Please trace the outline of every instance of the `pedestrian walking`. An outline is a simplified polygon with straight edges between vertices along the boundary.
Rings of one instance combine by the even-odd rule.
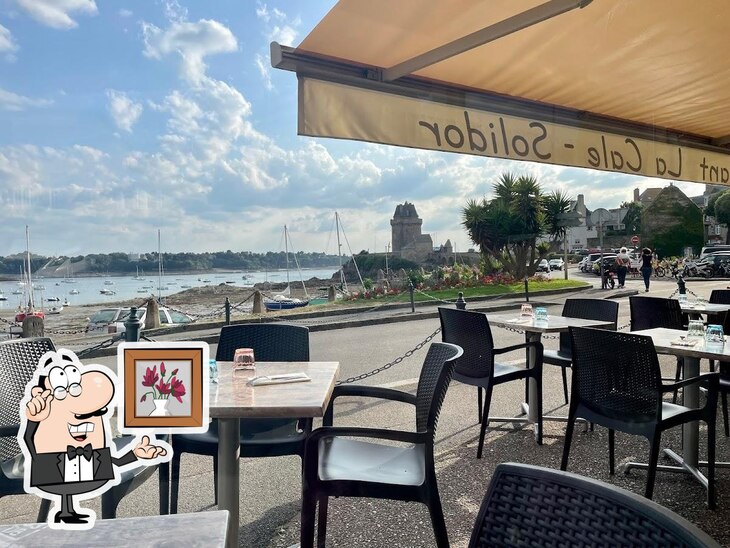
[[[642,249],[641,261],[642,261],[640,270],[644,280],[645,286],[645,292],[649,292],[650,282],[650,278],[652,273],[653,267],[653,257],[652,250],[646,247]]]
[[[618,279],[618,288],[624,288],[625,281],[628,270],[630,263],[630,258],[626,247],[622,247],[617,255],[615,260],[616,266],[616,272]]]

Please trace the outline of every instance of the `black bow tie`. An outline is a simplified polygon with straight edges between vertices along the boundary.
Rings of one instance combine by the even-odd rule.
[[[67,457],[72,460],[78,456],[82,456],[88,461],[90,461],[92,457],[93,451],[91,444],[87,444],[82,447],[77,447],[69,445],[67,447]]]

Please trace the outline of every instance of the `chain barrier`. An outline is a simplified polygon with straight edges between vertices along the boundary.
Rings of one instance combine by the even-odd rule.
[[[4,323],[8,325],[17,325],[16,322],[12,322],[3,318],[0,318],[0,322]]]
[[[155,339],[148,337],[144,335],[140,335],[140,340],[143,340],[149,342],[157,342]]]
[[[83,349],[75,354],[80,358],[96,350],[110,347],[120,340],[124,338],[124,334],[118,334],[113,337],[98,344],[94,346]]]
[[[378,374],[400,363],[411,356],[432,340],[437,334],[441,332],[441,328],[439,328],[412,349],[408,351],[403,355],[384,365],[369,372],[365,373],[336,382],[336,385],[346,384],[360,381]]]
[[[454,305],[456,302],[456,300],[452,301],[450,301],[438,298],[428,294],[417,288],[414,288],[414,292],[418,293],[432,300],[446,304]]]
[[[51,329],[44,329],[45,334],[46,333],[58,335],[70,335],[83,334],[87,333],[86,327],[73,330]]]

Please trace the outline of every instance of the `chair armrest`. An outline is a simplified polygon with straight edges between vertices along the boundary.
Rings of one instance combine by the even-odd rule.
[[[320,439],[334,437],[359,437],[388,440],[407,443],[425,443],[429,436],[427,432],[409,432],[398,430],[393,430],[373,428],[353,427],[330,427],[316,428],[307,439],[307,446],[309,449],[310,444],[316,444]]]
[[[662,393],[672,392],[680,388],[700,382],[709,382],[711,386],[716,388],[719,383],[719,373],[715,372],[716,373],[705,373],[698,376],[682,380],[678,382],[662,385],[661,389]]]
[[[18,425],[11,425],[9,426],[0,426],[0,437],[6,437],[17,436],[20,426]]]
[[[528,348],[534,346],[540,350],[544,347],[540,341],[529,341],[531,342],[524,343],[502,348],[495,348],[493,351],[494,355],[506,353],[523,348]]]
[[[324,426],[331,426],[333,423],[333,412],[334,402],[337,397],[344,396],[353,396],[377,398],[406,403],[416,405],[416,396],[409,393],[397,390],[372,386],[352,385],[340,385],[335,387],[331,398],[323,419]]]

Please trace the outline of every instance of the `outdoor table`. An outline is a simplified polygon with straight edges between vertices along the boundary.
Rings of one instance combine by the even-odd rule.
[[[540,341],[543,333],[554,333],[567,332],[570,327],[602,327],[611,326],[613,322],[549,315],[547,322],[537,322],[532,318],[524,318],[520,316],[520,310],[513,313],[501,314],[488,314],[487,317],[490,324],[496,326],[524,330],[527,342]],[[534,405],[530,406],[526,401],[521,404],[523,414],[527,415],[526,422],[535,424],[535,434],[537,440],[542,436],[537,427],[537,410]],[[537,384],[534,379],[529,379],[529,394],[528,401],[537,401]],[[528,348],[528,367],[535,367],[537,352],[535,348]],[[489,421],[506,422],[518,422],[525,419],[516,418],[490,417]],[[543,415],[543,420],[551,420],[566,421],[568,417],[547,416]]]
[[[11,546],[53,547],[68,546],[76,548],[87,546],[103,546],[107,548],[147,547],[169,545],[197,547],[224,547],[226,539],[226,526],[230,522],[228,511],[212,511],[195,513],[105,520],[97,519],[92,529],[86,530],[64,530],[50,529],[46,523],[14,524],[0,526],[0,547]]]
[[[681,312],[692,315],[709,314],[715,314],[730,311],[730,304],[710,303],[694,303],[686,302],[681,304]]]
[[[239,518],[240,434],[240,418],[292,418],[322,417],[330,399],[339,369],[339,362],[257,362],[255,371],[245,370],[234,370],[234,362],[218,362],[219,372],[219,382],[210,384],[210,417],[218,420],[219,441],[218,450],[218,508],[230,511],[226,546],[231,547],[238,546]],[[247,383],[253,376],[283,374],[297,372],[306,373],[312,381],[251,387]]]
[[[700,359],[730,361],[730,344],[726,344],[720,348],[714,346],[708,349],[703,339],[698,337],[698,343],[691,347],[674,345],[670,342],[688,334],[686,331],[663,328],[656,328],[633,332],[633,334],[648,336],[652,338],[657,353],[682,357],[684,362],[683,369],[683,378],[697,377],[700,373]],[[698,420],[683,424],[682,439],[682,457],[667,447],[663,450],[664,454],[676,462],[679,466],[671,466],[659,465],[656,469],[665,471],[689,473],[694,477],[707,489],[708,481],[705,475],[699,470],[699,466],[707,466],[707,461],[699,461],[699,425]],[[683,405],[690,408],[698,408],[700,389],[699,384],[692,384],[683,388]],[[631,462],[627,464],[626,469],[635,468],[647,468],[647,464]],[[716,468],[725,468],[730,467],[730,463],[716,463]]]

